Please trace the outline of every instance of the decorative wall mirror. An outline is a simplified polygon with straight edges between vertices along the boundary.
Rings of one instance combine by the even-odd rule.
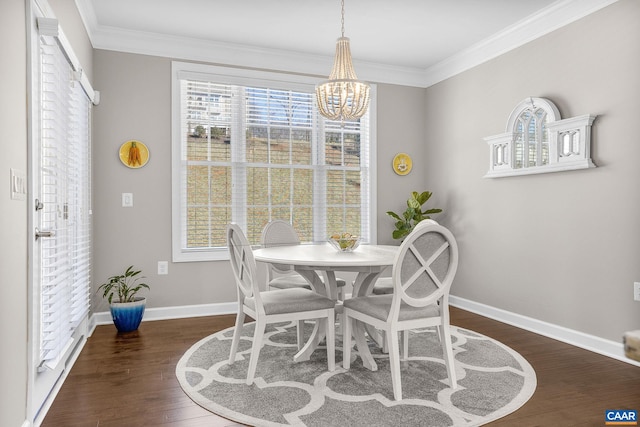
[[[530,97],[520,102],[514,109],[509,117],[505,133],[484,138],[490,147],[489,170],[484,177],[493,178],[563,171],[596,167],[590,157],[591,125],[597,116],[585,115],[561,120],[559,109],[548,99]]]

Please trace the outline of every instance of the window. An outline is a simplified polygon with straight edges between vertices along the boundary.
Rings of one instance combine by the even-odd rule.
[[[175,62],[172,70],[173,98],[173,260],[180,261],[227,259],[226,224],[234,221],[241,226],[252,244],[258,244],[263,226],[270,220],[281,219],[292,222],[303,242],[322,242],[333,232],[346,231],[360,235],[363,242],[371,242],[373,223],[371,154],[372,150],[371,111],[359,121],[334,122],[323,119],[317,112],[314,95],[314,80],[298,76],[242,70]]]
[[[542,98],[527,98],[519,103],[509,116],[506,133],[484,138],[490,148],[490,168],[485,176],[490,178],[581,169],[595,167],[590,157],[590,128],[596,116],[587,115],[561,120],[560,114],[556,106],[549,100]]]

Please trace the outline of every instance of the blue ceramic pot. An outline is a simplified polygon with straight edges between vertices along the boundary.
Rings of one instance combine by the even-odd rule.
[[[114,324],[119,332],[129,332],[137,330],[142,320],[144,313],[146,302],[146,298],[140,297],[135,299],[135,301],[126,303],[112,302],[110,308]]]

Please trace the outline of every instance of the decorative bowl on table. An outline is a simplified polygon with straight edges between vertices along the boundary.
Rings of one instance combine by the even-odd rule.
[[[328,241],[333,247],[342,252],[350,252],[354,250],[358,247],[360,241],[359,237],[346,232],[344,233],[338,233],[334,234],[329,237]]]

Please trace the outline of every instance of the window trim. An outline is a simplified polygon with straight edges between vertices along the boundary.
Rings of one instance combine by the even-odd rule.
[[[180,83],[181,79],[195,79],[213,81],[217,83],[246,86],[248,78],[257,86],[261,85],[275,89],[309,91],[322,79],[314,77],[295,74],[245,69],[204,64],[173,61],[171,65],[171,118],[172,130],[171,134],[172,170],[172,262],[187,262],[229,260],[229,255],[227,249],[193,249],[183,252],[182,245],[183,232],[182,213],[186,200],[181,187],[182,155],[180,109],[181,111],[181,96]],[[369,139],[369,175],[367,183],[370,191],[366,196],[369,201],[369,234],[371,243],[377,243],[377,230],[376,143],[376,86],[371,84],[370,116],[368,129]]]

